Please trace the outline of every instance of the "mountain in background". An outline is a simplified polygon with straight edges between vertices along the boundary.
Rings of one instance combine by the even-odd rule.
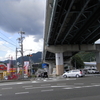
[[[96,60],[95,53],[93,52],[85,52],[83,51],[78,53],[79,57],[84,61],[82,62],[88,62],[95,61]],[[42,56],[42,52],[39,52],[31,54],[32,56],[31,58],[30,56],[31,61],[35,63],[40,63],[41,61]],[[28,56],[24,56],[23,59],[24,57],[24,61],[29,61],[29,58]],[[21,58],[20,56],[17,60],[18,61],[17,62],[22,63]],[[5,60],[7,61],[0,61],[4,63],[9,63],[9,60]],[[13,60],[13,64],[17,63],[16,62],[15,60]]]
[[[42,52],[39,52],[31,54],[32,56],[30,58],[31,61],[35,63],[40,63],[41,61],[42,56]],[[29,56],[23,56],[24,61],[29,61]],[[22,62],[22,58],[20,56],[17,60],[17,62],[21,63]],[[4,60],[6,61],[2,61],[0,62],[9,63],[9,60]],[[12,64],[16,64],[16,61],[15,60],[11,61],[14,63]]]

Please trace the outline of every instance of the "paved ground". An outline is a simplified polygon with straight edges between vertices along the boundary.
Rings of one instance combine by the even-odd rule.
[[[12,82],[10,82],[0,83],[0,99],[3,100],[13,100],[11,99],[18,100],[99,100],[100,98],[100,75],[94,75],[92,76],[90,75],[85,77],[79,78],[62,78],[61,76],[57,77],[49,78],[36,78],[36,80],[32,79],[28,81]]]

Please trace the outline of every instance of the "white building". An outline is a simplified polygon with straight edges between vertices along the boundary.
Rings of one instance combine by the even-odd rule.
[[[96,64],[96,62],[84,62],[84,65],[85,63],[84,69],[97,69]]]

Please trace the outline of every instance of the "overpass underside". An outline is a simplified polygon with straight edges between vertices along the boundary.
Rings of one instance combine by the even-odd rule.
[[[96,40],[100,38],[100,0],[48,0],[47,2],[46,13],[46,17],[45,30],[44,39],[45,37],[44,43],[43,60],[56,60],[56,66],[60,66],[61,66],[61,64],[57,65],[57,61],[58,62],[57,57],[55,56],[60,55],[57,53],[65,53],[63,52],[71,53],[71,55],[62,55],[64,59],[68,59],[72,56],[83,49],[80,48],[84,45],[93,45]],[[70,45],[73,47],[74,45],[78,45],[78,49],[80,50],[73,50],[75,49],[77,48],[71,48],[73,49],[72,50],[60,51],[61,50],[59,47],[59,50],[57,48],[59,44],[62,48],[63,47],[66,45],[68,46],[66,48],[68,49]],[[51,47],[55,46],[55,50]],[[59,69],[62,70],[59,67],[57,70]],[[61,61],[62,64],[63,62],[64,61]]]

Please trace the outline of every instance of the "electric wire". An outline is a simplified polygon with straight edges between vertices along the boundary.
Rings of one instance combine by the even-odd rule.
[[[9,42],[1,37],[0,36],[1,39],[12,45],[16,47],[16,45],[15,45],[10,42]]]
[[[4,47],[5,45],[5,47],[10,49],[14,51],[16,51],[14,49],[10,48],[10,47],[3,44]],[[2,50],[0,50],[0,51],[4,51]]]
[[[15,42],[10,39],[5,35],[1,32],[0,33],[12,42],[15,43]]]

